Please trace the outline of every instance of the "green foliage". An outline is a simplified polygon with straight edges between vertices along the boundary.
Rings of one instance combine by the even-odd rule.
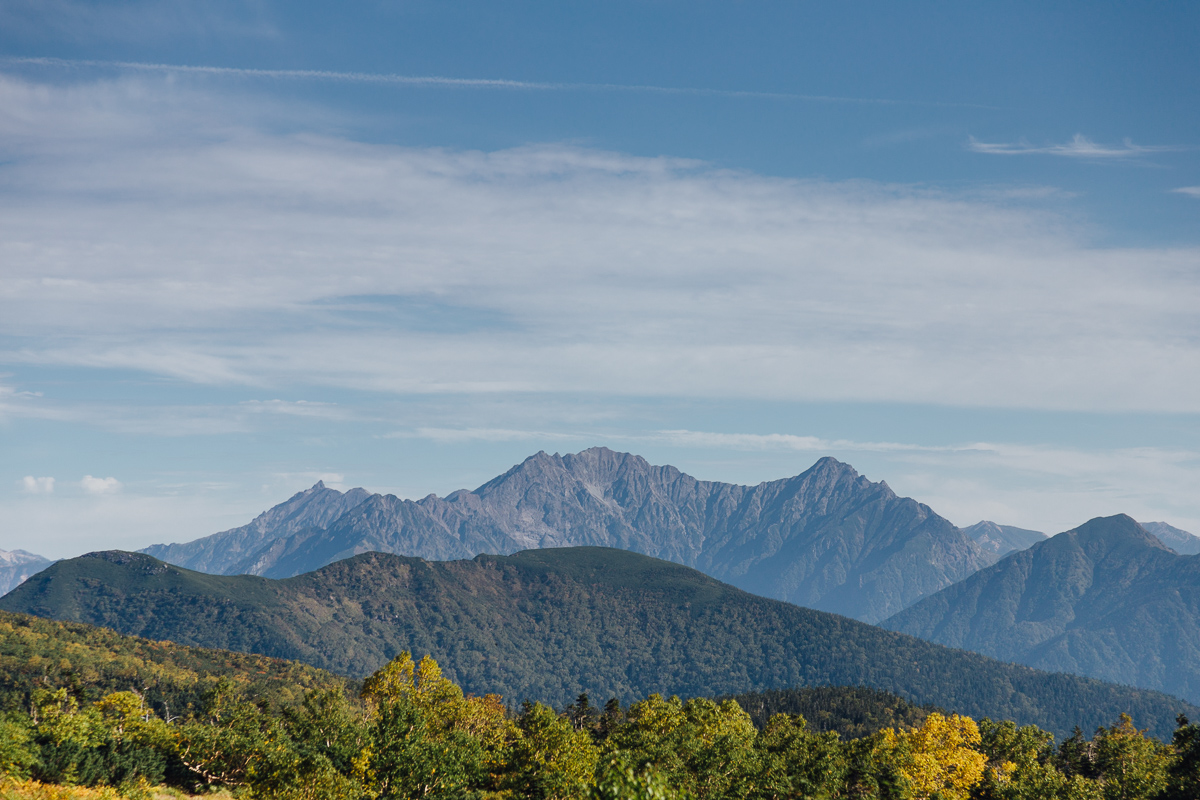
[[[33,773],[41,780],[87,786],[110,785],[128,785],[141,782],[157,783],[163,779],[172,742],[165,725],[144,706],[140,697],[132,693],[116,693],[82,709],[75,698],[64,689],[52,691],[42,689],[35,692],[32,734],[39,751]]]
[[[804,717],[794,715],[778,714],[771,718],[757,739],[756,746],[759,766],[757,780],[758,796],[765,798],[791,797],[824,798],[837,796],[845,784],[849,767],[844,747],[837,733],[830,732],[816,733],[810,731]]]
[[[367,783],[375,797],[384,798],[429,798],[433,800],[452,800],[471,796],[473,787],[481,783],[483,775],[483,750],[478,740],[460,731],[437,731],[431,728],[429,715],[408,698],[401,696],[382,703],[369,730]]]
[[[25,715],[10,712],[0,717],[0,776],[21,779],[27,778],[33,768],[38,762],[33,740],[31,720]]]
[[[616,752],[601,761],[597,769],[594,784],[588,788],[587,800],[676,800],[682,797],[669,788],[667,779],[651,765],[647,764],[638,769],[625,753]]]
[[[1173,737],[1172,742],[1175,758],[1168,769],[1167,784],[1162,800],[1193,800],[1200,797],[1200,725],[1190,724],[1186,716],[1180,715],[1177,721],[1178,726]]]
[[[932,705],[917,706],[889,692],[863,687],[823,686],[772,690],[739,694],[731,697],[745,709],[758,728],[764,728],[775,715],[782,714],[803,716],[809,729],[820,732],[836,732],[843,738],[862,738],[887,728],[914,727],[920,725],[930,712],[942,710]]]
[[[508,777],[504,785],[519,796],[539,800],[561,800],[584,797],[592,783],[599,753],[587,732],[575,729],[568,718],[561,717],[548,707],[539,703],[527,703],[518,721],[518,733],[508,751]]]
[[[443,800],[784,800],[1194,800],[1200,739],[1196,728],[1181,717],[1171,747],[1145,736],[1126,715],[1088,740],[1080,732],[1055,749],[1052,736],[1034,727],[929,712],[920,724],[845,741],[834,731],[814,731],[800,715],[776,714],[759,730],[737,702],[651,696],[623,711],[612,701],[600,712],[583,696],[561,714],[542,704],[526,703],[516,717],[507,715],[498,697],[468,697],[428,656],[417,663],[404,652],[364,682],[361,705],[336,688],[312,689],[297,704],[277,705],[250,696],[231,678],[216,679],[190,715],[170,722],[155,714],[137,693],[121,690],[84,704],[67,688],[34,690],[30,714],[0,717],[0,753],[11,779],[29,776],[53,784],[118,788],[123,796],[148,800],[155,782],[199,793],[231,788],[240,800],[383,800],[393,798]],[[27,784],[30,797],[66,797],[52,785]],[[93,796],[116,797],[108,788]]]
[[[980,722],[981,743],[980,750],[987,759],[987,764],[980,787],[976,790],[976,797],[982,800],[1036,800],[1066,796],[1069,780],[1053,766],[1053,736],[1033,726],[1019,727],[1010,721],[995,722],[986,718]]]
[[[285,786],[299,767],[299,757],[290,745],[281,720],[238,693],[231,682],[223,679],[206,696],[198,715],[177,727],[177,748],[180,761],[205,784],[233,787],[252,786],[272,790]]]
[[[1122,714],[1119,721],[1111,727],[1098,730],[1089,748],[1090,770],[1096,774],[1101,785],[1103,800],[1130,800],[1155,796],[1166,787],[1170,755],[1169,749],[1160,742],[1146,737],[1133,724],[1128,714]]]
[[[113,691],[134,690],[163,717],[186,714],[188,706],[198,704],[219,678],[226,678],[242,691],[283,706],[299,702],[310,688],[343,688],[346,680],[307,665],[263,656],[183,646],[125,635],[89,625],[59,622],[22,614],[0,611],[0,710],[28,709],[37,687],[53,686],[65,688],[82,703],[92,702]]]
[[[626,721],[609,736],[606,745],[610,750],[628,752],[637,760],[651,764],[666,776],[670,784],[697,798],[716,798],[730,796],[745,796],[753,782],[757,767],[754,745],[757,733],[748,715],[733,701],[716,702],[701,697],[682,702],[676,697],[665,699],[658,695],[653,695],[629,708]]]

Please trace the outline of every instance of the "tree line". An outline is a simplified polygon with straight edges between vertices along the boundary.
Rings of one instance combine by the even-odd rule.
[[[261,699],[224,677],[211,686],[200,701],[175,715],[154,712],[139,693],[119,690],[85,703],[66,688],[39,687],[31,693],[27,709],[7,711],[0,720],[0,764],[9,797],[33,796],[44,785],[112,787],[127,797],[148,797],[156,785],[199,794],[225,789],[239,797],[350,800],[397,798],[501,800],[507,798],[618,800],[695,800],[811,798],[875,800],[1191,800],[1200,797],[1200,727],[1181,717],[1170,744],[1145,736],[1127,715],[1087,737],[1080,731],[1060,743],[1036,727],[931,711],[918,725],[886,728],[866,736],[844,739],[835,731],[816,731],[798,714],[775,713],[760,728],[736,701],[650,696],[625,708],[615,699],[598,708],[584,695],[560,712],[536,702],[510,710],[498,695],[468,696],[428,656],[417,663],[405,652],[365,680],[356,696],[341,687],[314,688],[290,706]]]

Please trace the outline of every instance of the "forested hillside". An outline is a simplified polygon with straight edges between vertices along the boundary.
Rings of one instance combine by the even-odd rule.
[[[0,709],[25,709],[37,687],[66,687],[83,702],[91,702],[112,691],[137,691],[154,709],[183,713],[189,703],[195,703],[222,678],[266,702],[289,704],[299,702],[307,691],[324,688],[341,688],[346,680],[305,664],[256,655],[191,647],[119,634],[107,629],[0,611]]]
[[[894,616],[885,626],[942,643],[1049,670],[1061,670],[1169,692],[1195,702],[1200,701],[1200,556],[1179,556],[1126,515],[1097,519],[1019,552]]]
[[[1046,673],[943,647],[837,616],[747,594],[681,565],[607,548],[564,548],[439,563],[375,552],[338,562],[313,573],[278,581],[251,576],[213,576],[176,568],[141,554],[107,552],[58,563],[0,601],[0,608],[101,625],[148,637],[296,659],[342,674],[364,676],[400,651],[429,652],[470,693],[498,692],[514,701],[531,699],[562,706],[583,692],[598,698],[618,697],[624,702],[653,693],[705,696],[820,685],[864,686],[891,691],[916,704],[932,703],[960,713],[1013,719],[1063,734],[1078,725],[1088,731],[1126,711],[1161,735],[1169,735],[1178,712],[1200,716],[1196,708],[1166,696],[1067,675]]]
[[[740,694],[732,697],[748,714],[759,728],[764,728],[776,713],[803,716],[811,729],[818,732],[835,732],[844,738],[858,738],[871,735],[885,728],[912,728],[920,726],[931,712],[946,712],[933,705],[916,706],[893,693],[862,687],[823,686],[803,688],[778,689]]]

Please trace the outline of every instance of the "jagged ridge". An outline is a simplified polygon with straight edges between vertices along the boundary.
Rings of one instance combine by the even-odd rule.
[[[506,554],[529,548],[589,545],[621,548],[685,564],[759,594],[875,622],[993,562],[994,557],[925,505],[896,495],[884,482],[872,483],[848,465],[825,457],[799,476],[750,486],[700,481],[669,466],[654,466],[635,455],[594,448],[563,456],[538,453],[477,489],[410,501],[389,495],[343,496],[335,502],[347,510],[333,518],[334,498],[321,484],[261,516],[252,525],[185,545],[154,546],[143,551],[189,568],[228,574],[243,572],[273,577],[293,576],[358,553],[380,551],[438,559],[468,558],[480,553]],[[275,517],[287,519],[292,529],[269,529]]]

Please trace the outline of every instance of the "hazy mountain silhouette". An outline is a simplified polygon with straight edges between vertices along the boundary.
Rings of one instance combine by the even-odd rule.
[[[1200,701],[1200,556],[1179,556],[1127,515],[1096,519],[1016,553],[891,617],[884,626],[945,644],[1044,669],[1065,671],[1163,691]]]
[[[48,567],[53,562],[41,556],[22,550],[6,551],[0,549],[0,595],[5,594],[33,575]]]
[[[1200,538],[1190,533],[1163,522],[1142,522],[1141,526],[1169,547],[1182,555],[1193,555],[1200,554]]]
[[[982,521],[961,530],[972,540],[976,542],[984,551],[993,554],[995,561],[1013,551],[1023,550],[1047,538],[1045,533],[1037,531],[1002,525],[989,521]]]

